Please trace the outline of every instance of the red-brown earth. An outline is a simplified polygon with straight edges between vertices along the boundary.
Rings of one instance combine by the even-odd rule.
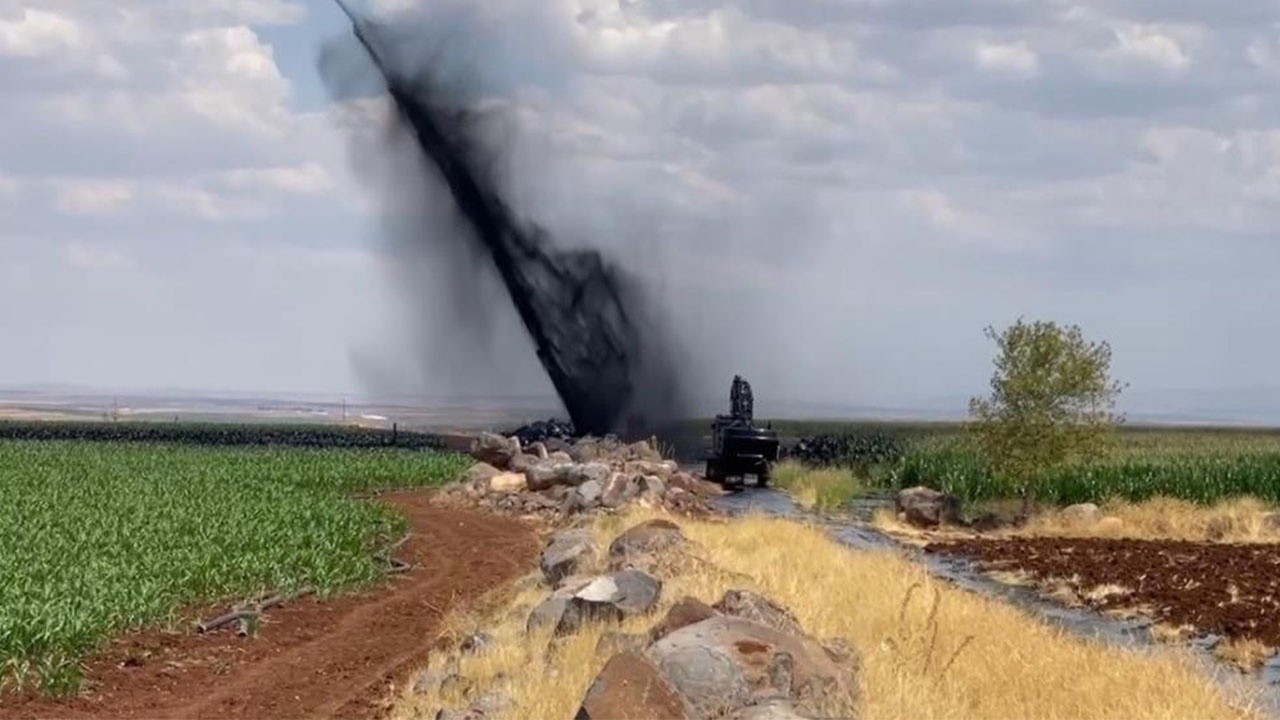
[[[1158,622],[1175,627],[1189,625],[1200,631],[1233,638],[1256,639],[1271,647],[1280,646],[1280,544],[1224,544],[1199,542],[1085,538],[1009,538],[1005,539],[973,539],[929,544],[925,551],[974,559],[983,570],[1024,571],[1042,583],[1065,583],[1084,604],[1099,611],[1134,609]],[[1093,589],[1114,585],[1128,592],[1090,593]]]
[[[222,718],[377,717],[385,713],[388,700],[439,643],[443,617],[451,610],[463,606],[533,567],[539,545],[537,531],[527,523],[490,514],[436,506],[426,491],[383,494],[382,498],[408,517],[412,534],[396,555],[413,566],[378,589],[321,600],[302,598],[266,611],[257,636],[240,638],[230,629],[199,635],[189,622],[179,631],[151,631],[119,638],[87,663],[85,688],[77,696],[58,700],[32,696],[0,699],[0,718]]]

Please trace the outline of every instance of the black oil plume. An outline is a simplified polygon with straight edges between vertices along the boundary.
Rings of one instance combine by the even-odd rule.
[[[398,120],[412,136],[429,164],[440,175],[468,229],[455,241],[474,244],[490,259],[536,349],[539,358],[578,432],[594,434],[641,432],[678,416],[679,387],[669,359],[666,337],[648,315],[641,288],[626,273],[593,251],[556,249],[546,230],[519,219],[500,193],[489,173],[496,151],[486,145],[478,127],[481,116],[459,92],[440,80],[433,63],[441,58],[420,58],[406,63],[389,45],[390,29],[356,16],[337,0],[352,22],[355,36],[376,67],[398,113]]]

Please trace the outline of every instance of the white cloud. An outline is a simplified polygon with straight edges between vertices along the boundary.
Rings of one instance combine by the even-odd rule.
[[[61,212],[78,215],[99,215],[119,212],[134,200],[136,192],[136,182],[130,179],[113,179],[109,180],[66,180],[53,182],[54,206]]]
[[[320,164],[316,162],[287,167],[251,168],[228,171],[217,176],[217,182],[233,190],[280,192],[299,195],[314,195],[323,194],[334,189],[335,181],[330,171]]]
[[[596,243],[649,278],[680,318],[682,335],[748,367],[730,369],[702,356],[688,370],[709,383],[742,369],[770,392],[843,396],[854,402],[892,393],[969,391],[989,360],[980,327],[1023,313],[1085,320],[1148,376],[1191,385],[1214,381],[1213,370],[1231,364],[1233,378],[1269,378],[1268,354],[1254,335],[1229,330],[1271,306],[1234,288],[1261,287],[1280,254],[1269,238],[1280,217],[1280,113],[1272,92],[1280,55],[1272,8],[1116,0],[1035,3],[1012,0],[821,2],[686,0],[374,0],[381,10],[415,6],[433,16],[514,114],[500,165],[516,206],[566,239]],[[0,153],[1,267],[64,301],[32,319],[0,315],[0,333],[73,337],[48,356],[0,356],[0,377],[118,373],[150,379],[176,373],[169,344],[220,348],[186,382],[261,385],[283,380],[264,366],[305,367],[315,385],[350,383],[342,338],[327,316],[348,317],[355,326],[406,299],[385,296],[375,245],[366,245],[388,209],[448,217],[448,202],[424,195],[422,180],[353,186],[353,178],[413,167],[418,157],[405,145],[391,158],[369,154],[384,126],[386,105],[375,100],[303,114],[296,105],[309,86],[285,71],[310,64],[316,41],[300,26],[267,34],[262,27],[295,25],[320,5],[270,0],[153,1],[0,0]],[[151,295],[129,313],[93,314],[124,271]],[[129,337],[110,365],[89,364],[90,325],[108,338]],[[772,318],[759,337],[720,336],[719,328],[744,315]],[[152,326],[177,327],[188,314],[209,321],[197,331],[156,340]],[[513,354],[527,350],[513,320],[501,346]],[[781,361],[759,346],[816,349]],[[425,267],[419,285],[457,281]],[[413,348],[399,364],[436,367]],[[0,308],[22,297],[0,283]],[[1223,355],[1198,338],[1219,331]]]
[[[67,52],[73,52],[84,44],[81,28],[72,20],[57,13],[28,8],[22,8],[20,19],[12,20],[0,19],[0,57],[35,58]]]
[[[1192,65],[1192,58],[1177,38],[1151,27],[1136,25],[1132,25],[1115,30],[1116,46],[1107,54],[1122,61],[1135,60],[1155,67],[1163,71],[1174,72],[1184,71]]]
[[[1024,40],[1014,43],[995,43],[982,41],[978,43],[975,49],[975,58],[978,65],[982,69],[1011,74],[1019,77],[1028,78],[1037,75],[1039,71],[1039,61],[1036,54]]]

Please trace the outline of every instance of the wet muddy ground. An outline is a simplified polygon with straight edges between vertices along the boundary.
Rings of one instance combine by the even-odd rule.
[[[972,559],[984,570],[1023,571],[1042,583],[1063,583],[1087,606],[1096,611],[1135,609],[1159,623],[1175,627],[1190,626],[1200,632],[1234,638],[1256,639],[1272,647],[1280,646],[1280,544],[1221,544],[1175,541],[1051,538],[1011,538],[1003,539],[975,539],[929,544],[925,553]]]

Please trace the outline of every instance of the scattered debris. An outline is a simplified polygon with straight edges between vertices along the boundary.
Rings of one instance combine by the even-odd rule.
[[[442,497],[510,514],[542,516],[551,520],[563,520],[570,516],[603,510],[616,511],[635,501],[680,514],[696,516],[712,514],[706,499],[722,493],[719,487],[683,472],[674,461],[664,459],[649,441],[625,444],[612,437],[580,439],[565,450],[548,451],[544,444],[524,446],[519,438],[483,433],[471,443],[471,456],[478,461],[458,483],[444,489]]]

